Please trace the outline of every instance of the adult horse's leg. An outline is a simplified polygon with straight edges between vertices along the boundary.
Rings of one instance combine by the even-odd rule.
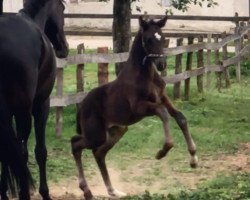
[[[49,191],[47,183],[46,172],[47,151],[45,143],[45,131],[47,120],[49,113],[49,97],[46,101],[42,102],[41,102],[37,99],[35,99],[32,112],[34,117],[35,130],[36,142],[35,151],[35,155],[39,168],[40,181],[39,192],[44,200],[51,200],[51,199],[49,195]]]
[[[17,135],[18,142],[19,142],[21,146],[22,152],[21,152],[23,156],[24,166],[26,166],[28,161],[28,153],[27,144],[28,140],[31,130],[32,122],[31,109],[28,105],[27,107],[23,107],[17,108],[14,114],[15,118]],[[21,187],[19,195],[21,200],[22,199],[28,198],[26,196],[27,191],[23,191]],[[25,171],[26,175],[24,176],[28,177],[29,176],[27,173],[29,172],[24,169],[23,170]],[[21,177],[20,180],[20,185],[22,186],[23,183],[21,182],[23,181]],[[23,184],[27,184],[29,183],[25,183]],[[27,177],[26,179],[27,182]]]
[[[27,107],[28,108],[24,107],[25,108],[19,109],[15,113],[15,118],[17,134],[18,141],[19,141],[22,147],[22,153],[24,157],[24,160],[27,164],[28,160],[28,153],[27,144],[29,136],[30,135],[32,122],[31,109]]]
[[[198,165],[198,159],[196,155],[196,146],[189,131],[187,121],[184,115],[173,106],[169,99],[165,96],[163,96],[162,99],[163,104],[165,105],[170,115],[174,118],[181,129],[185,138],[187,144],[188,150],[191,156],[190,165],[192,168],[196,168]]]
[[[1,170],[1,174],[0,189],[0,199],[3,200],[8,200],[7,194],[6,194],[8,189],[7,182],[8,167],[6,162],[4,161],[2,161]]]
[[[113,196],[114,197],[121,197],[126,195],[126,194],[115,189],[113,187],[111,183],[110,179],[106,165],[105,160],[107,153],[120,139],[128,129],[127,127],[113,127],[108,130],[108,135],[105,143],[101,146],[96,149],[93,150],[93,153],[100,170],[103,179],[109,195]]]
[[[7,123],[3,126],[2,126],[0,121],[0,134],[4,134],[0,138],[4,137],[4,143],[0,144],[1,148],[0,151],[4,151],[4,155],[1,156],[2,162],[1,186],[1,191],[0,200],[8,200],[6,193],[7,189],[11,189],[10,191],[13,195],[17,189],[20,189],[19,200],[30,200],[29,189],[30,182],[32,185],[32,179],[28,169],[22,153],[21,154],[21,149],[22,149],[20,144],[17,140],[12,126]],[[15,184],[13,178],[15,178],[17,184]],[[11,120],[6,120],[11,122]],[[9,188],[7,187],[9,184]]]

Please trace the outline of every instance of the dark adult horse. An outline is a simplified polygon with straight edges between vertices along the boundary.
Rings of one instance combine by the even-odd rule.
[[[40,186],[39,191],[44,200],[50,200],[46,177],[46,166],[47,152],[45,144],[45,128],[49,111],[49,96],[52,90],[55,78],[56,61],[54,51],[57,57],[62,58],[66,57],[68,53],[68,47],[63,30],[64,22],[64,15],[63,17],[64,6],[62,0],[26,0],[24,7],[16,16],[0,18],[0,133],[1,138],[12,138],[12,145],[18,150],[19,146],[15,144],[15,136],[20,145],[21,153],[24,155],[22,160],[18,154],[10,152],[10,146],[1,144],[1,160],[2,164],[1,185],[0,191],[1,199],[8,199],[6,193],[7,187],[6,174],[9,167],[15,171],[13,166],[16,162],[15,168],[19,168],[20,173],[15,173],[18,179],[17,182],[20,187],[19,198],[23,200],[30,200],[29,194],[27,166],[26,165],[28,158],[27,143],[31,130],[33,115],[34,119],[36,142],[35,153],[37,162],[39,166],[40,178]],[[13,127],[13,118],[15,121],[15,127]],[[13,160],[18,157],[20,160]],[[14,154],[16,156],[11,158]]]
[[[162,149],[157,153],[156,158],[159,159],[163,158],[173,146],[173,142],[170,134],[168,122],[168,113],[175,118],[183,133],[186,140],[191,159],[190,163],[191,167],[197,167],[196,147],[189,132],[186,119],[183,114],[174,107],[164,93],[165,83],[158,74],[156,67],[159,71],[164,69],[166,65],[163,53],[164,38],[161,29],[166,23],[167,17],[156,22],[152,20],[147,22],[141,18],[139,19],[140,29],[135,39],[128,59],[123,69],[118,76],[116,80],[91,91],[82,102],[77,117],[77,135],[71,138],[72,150],[79,172],[79,186],[84,192],[85,199],[89,200],[93,198],[92,194],[85,179],[82,165],[81,156],[82,150],[86,148],[92,150],[95,158],[99,167],[109,195],[114,196],[122,196],[125,194],[113,188],[108,173],[105,162],[105,157],[107,153],[124,134],[127,130],[127,126],[135,123],[147,116],[157,115],[163,123],[165,138],[165,142]]]
[[[4,14],[3,13],[3,0],[0,0],[0,15]]]

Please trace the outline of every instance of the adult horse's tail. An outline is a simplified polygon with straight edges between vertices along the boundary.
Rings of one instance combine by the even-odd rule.
[[[2,162],[1,187],[1,195],[7,195],[2,193],[3,192],[8,189],[12,194],[12,196],[16,196],[18,191],[21,189],[24,194],[20,194],[20,196],[25,196],[27,200],[29,199],[29,192],[30,188],[34,188],[33,180],[31,176],[30,172],[24,160],[24,158],[22,154],[21,147],[14,134],[12,133],[7,132],[3,131],[2,127],[0,127],[0,161]]]

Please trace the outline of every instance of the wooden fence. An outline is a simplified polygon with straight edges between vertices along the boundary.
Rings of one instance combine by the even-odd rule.
[[[236,67],[236,77],[239,82],[241,77],[240,64],[242,57],[249,56],[250,48],[250,25],[242,22],[235,29],[235,33],[228,36],[224,33],[220,37],[209,34],[205,40],[202,35],[197,38],[190,36],[187,38],[181,38],[177,39],[177,46],[172,48],[164,48],[164,53],[166,57],[171,56],[176,56],[175,70],[175,74],[166,76],[167,72],[162,72],[162,77],[167,84],[174,84],[174,98],[180,98],[181,94],[180,89],[182,80],[184,83],[184,99],[188,100],[190,95],[190,79],[196,76],[197,82],[197,87],[199,92],[203,92],[204,87],[210,88],[211,84],[211,72],[215,72],[217,79],[217,86],[220,91],[222,84],[222,74],[224,74],[225,80],[225,84],[228,88],[230,84],[230,79],[228,69],[228,67],[232,65]],[[128,53],[109,54],[107,48],[99,48],[98,53],[88,54],[84,54],[84,45],[78,45],[78,54],[64,59],[57,59],[57,68],[56,95],[51,97],[51,106],[56,108],[56,132],[57,136],[60,136],[62,131],[62,113],[63,107],[73,104],[77,104],[87,95],[84,91],[84,79],[82,72],[86,63],[98,63],[98,70],[99,84],[107,83],[108,73],[108,63],[115,63],[127,61]],[[77,89],[76,94],[68,95],[63,93],[63,74],[64,68],[71,64],[76,65]],[[182,72],[182,55],[187,52],[186,70]],[[228,49],[228,44],[234,44],[234,55],[229,58]],[[197,63],[192,62],[193,53],[197,55]],[[215,59],[212,62],[211,55],[214,54]],[[219,51],[223,52],[222,59],[219,54]],[[183,46],[183,41],[187,40],[187,44]],[[166,47],[168,47],[169,38],[166,43]],[[206,64],[204,61],[205,55],[207,58]]]
[[[180,20],[185,21],[189,20],[194,21],[214,21],[212,22],[218,21],[231,22],[237,25],[238,24],[243,21],[246,22],[249,20],[249,16],[239,16],[236,12],[234,16],[203,16],[181,15],[169,15],[168,20]],[[66,15],[65,13],[65,18],[82,19],[103,19],[101,20],[109,19],[113,19],[113,15],[111,14],[89,14],[71,13],[67,13]],[[112,36],[112,32],[110,31],[93,31],[73,30],[66,30],[65,33],[66,35],[83,36]],[[203,37],[207,37],[207,33],[190,33],[172,32],[163,33],[165,37],[172,37],[176,38],[181,37],[193,36],[198,37],[196,36],[202,35]],[[150,14],[149,16],[154,19],[159,19],[165,16],[163,15],[152,15]],[[141,14],[136,14],[138,15],[133,15],[132,14],[131,19],[138,19]],[[215,32],[214,36],[219,36],[219,34]],[[132,32],[132,36],[133,36],[137,33],[136,32]]]

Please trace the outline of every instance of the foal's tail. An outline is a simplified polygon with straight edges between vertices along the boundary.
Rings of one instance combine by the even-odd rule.
[[[10,134],[9,132],[0,131],[0,160],[2,163],[2,172],[4,175],[8,188],[13,196],[16,196],[18,192],[21,189],[26,191],[21,191],[27,193],[27,195],[29,195],[29,191],[30,189],[34,189],[34,183],[30,172],[28,167],[24,160],[24,158],[22,154],[21,147],[16,138],[14,134]]]

